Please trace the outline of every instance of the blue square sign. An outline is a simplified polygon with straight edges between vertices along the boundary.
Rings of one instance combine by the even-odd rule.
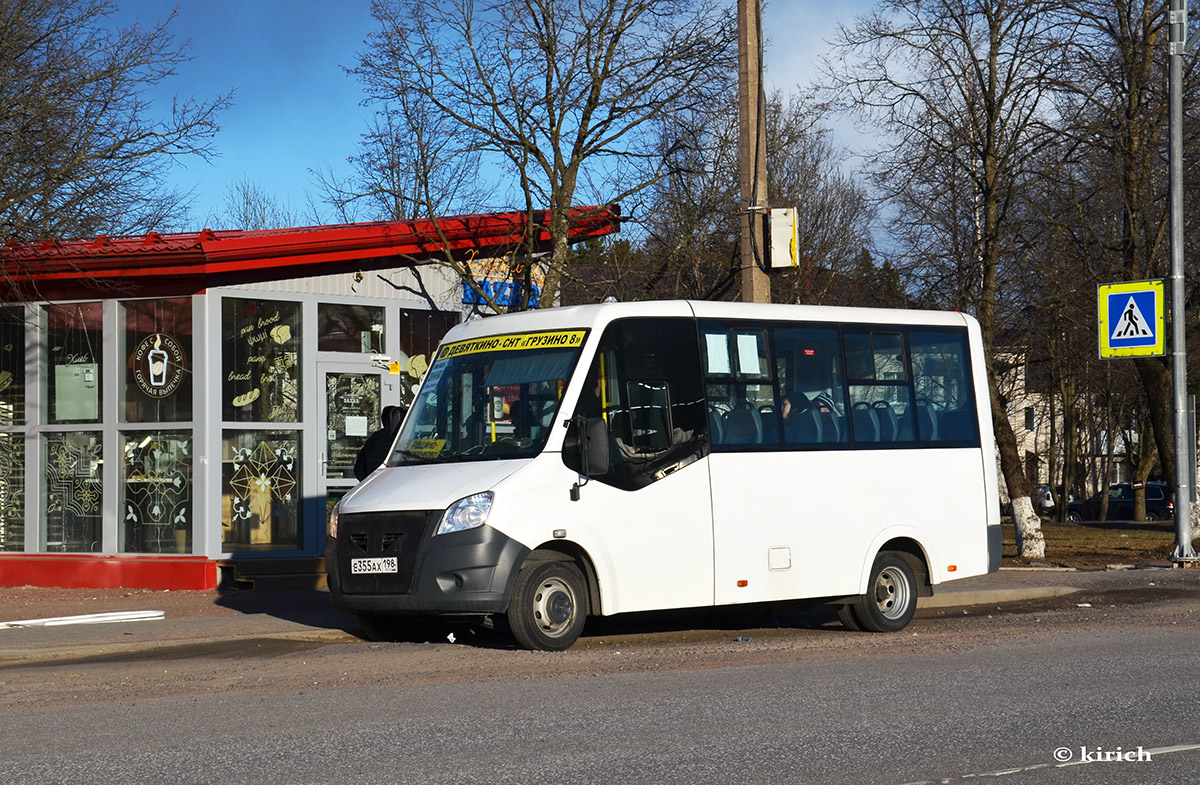
[[[1099,332],[1101,357],[1155,356],[1164,354],[1163,282],[1159,280],[1105,285],[1099,286]]]

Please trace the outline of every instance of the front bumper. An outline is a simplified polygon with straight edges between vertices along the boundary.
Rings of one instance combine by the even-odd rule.
[[[420,615],[472,615],[504,612],[507,607],[512,585],[529,549],[489,526],[458,532],[432,536],[443,511],[359,513],[340,515],[337,539],[328,540],[325,558],[329,586],[334,604],[349,612]],[[399,565],[396,574],[351,574],[351,558],[396,557]]]

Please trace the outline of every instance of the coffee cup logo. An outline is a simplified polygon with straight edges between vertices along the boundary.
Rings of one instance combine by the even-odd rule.
[[[152,398],[165,398],[175,393],[184,379],[186,356],[178,342],[170,336],[158,332],[143,339],[134,350],[132,361],[134,382],[142,393]]]

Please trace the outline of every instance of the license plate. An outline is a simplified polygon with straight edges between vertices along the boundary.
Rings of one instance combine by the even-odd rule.
[[[385,557],[381,558],[363,558],[351,559],[351,574],[382,574],[397,573],[398,569],[398,561],[396,557]]]

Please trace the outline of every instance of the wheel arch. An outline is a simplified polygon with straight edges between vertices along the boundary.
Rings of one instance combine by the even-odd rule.
[[[588,606],[586,610],[588,615],[599,615],[601,607],[599,583],[596,568],[586,550],[576,543],[565,540],[553,540],[539,545],[528,554],[521,567],[533,562],[554,561],[573,562],[583,573],[587,588],[587,596]]]
[[[925,549],[915,537],[909,534],[903,534],[890,537],[877,546],[871,549],[869,558],[866,562],[860,582],[860,586],[865,593],[873,564],[880,553],[887,551],[898,553],[908,562],[916,581],[918,597],[928,597],[933,595],[931,572],[929,566],[929,557]]]

